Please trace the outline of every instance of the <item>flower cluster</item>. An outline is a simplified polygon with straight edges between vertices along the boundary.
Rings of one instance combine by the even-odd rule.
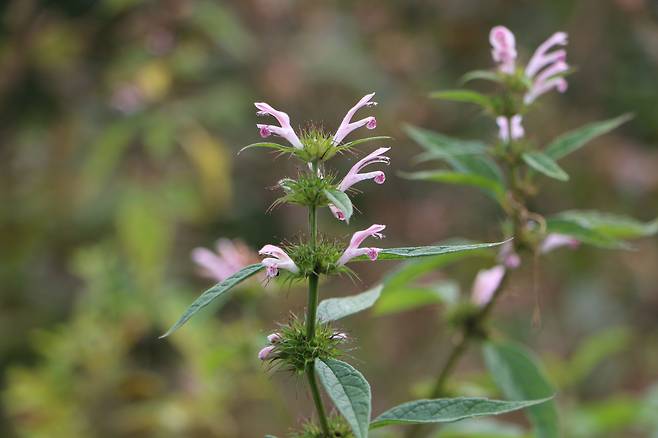
[[[503,26],[497,26],[491,29],[489,38],[492,48],[492,58],[497,65],[498,71],[505,75],[515,76],[520,75],[524,83],[528,84],[522,101],[527,105],[533,103],[540,96],[554,89],[561,93],[566,91],[568,84],[564,76],[569,71],[569,66],[566,61],[566,50],[555,47],[566,46],[569,37],[563,32],[556,32],[537,48],[524,69],[518,72],[516,66],[517,54],[515,36],[510,30]],[[521,114],[516,114],[511,117],[498,116],[496,120],[499,127],[499,137],[506,142],[522,138],[524,133]]]
[[[307,152],[296,155],[309,163],[309,168],[318,170],[300,176],[297,180],[285,177],[279,184],[287,194],[280,201],[296,203],[312,207],[327,206],[335,217],[342,221],[347,219],[346,212],[329,200],[326,194],[331,189],[344,193],[357,183],[366,180],[372,180],[378,184],[383,184],[386,178],[384,172],[380,170],[361,172],[366,167],[376,163],[389,164],[391,159],[384,154],[391,148],[383,147],[377,149],[354,164],[338,185],[334,186],[331,180],[318,166],[319,162],[325,161],[337,152],[349,148],[350,144],[342,144],[343,140],[353,131],[364,126],[368,129],[374,129],[377,125],[375,117],[370,116],[356,121],[351,121],[359,109],[376,105],[373,99],[374,93],[366,95],[348,111],[333,136],[323,136],[319,130],[310,130],[298,135],[292,127],[289,115],[263,102],[255,103],[259,115],[268,115],[274,117],[280,125],[257,124],[261,137],[275,135],[285,138],[294,148]],[[327,263],[337,267],[343,266],[353,258],[365,255],[372,260],[376,260],[381,249],[374,247],[360,247],[367,237],[381,238],[385,226],[376,224],[364,230],[354,233],[348,246],[338,258]],[[259,254],[266,257],[262,262],[266,267],[266,273],[269,278],[277,276],[281,268],[293,274],[300,274],[299,262],[279,246],[269,244],[260,249]],[[328,261],[314,260],[313,265],[320,265]],[[308,274],[301,271],[302,276]]]

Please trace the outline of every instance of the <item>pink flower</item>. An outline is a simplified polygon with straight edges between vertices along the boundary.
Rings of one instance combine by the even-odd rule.
[[[511,137],[511,140],[517,140],[523,137],[525,133],[522,124],[522,116],[517,114],[509,118],[502,116],[497,117],[496,121],[499,128],[499,138],[504,142],[509,142]]]
[[[563,46],[567,44],[568,40],[567,34],[563,32],[557,32],[550,37],[538,47],[529,62],[525,70],[525,75],[532,81],[532,85],[529,91],[524,98],[526,104],[531,103],[543,94],[554,88],[561,93],[565,92],[568,86],[567,81],[559,75],[568,71],[569,67],[566,61],[566,51],[561,49],[548,52],[556,46]]]
[[[580,244],[580,241],[570,236],[555,233],[551,233],[544,239],[540,247],[540,252],[545,254],[558,248],[562,247],[567,246],[573,249],[577,248]]]
[[[359,248],[359,247],[367,237],[383,238],[384,237],[381,233],[387,226],[375,224],[364,230],[355,232],[352,237],[349,245],[337,262],[338,267],[345,264],[353,258],[363,255],[367,255],[372,261],[376,260],[381,249],[372,247],[364,248]]]
[[[262,264],[266,267],[266,274],[268,278],[272,278],[278,275],[278,269],[284,269],[296,274],[300,271],[292,259],[287,254],[287,253],[280,248],[274,245],[266,245],[259,251],[259,255],[268,255],[269,257],[262,260]]]
[[[378,184],[383,184],[385,181],[385,174],[381,171],[377,171],[362,173],[357,173],[365,167],[374,163],[379,163],[390,164],[390,157],[382,155],[391,148],[379,148],[356,163],[350,170],[339,184],[338,189],[344,192],[353,185],[364,180],[371,179]],[[336,218],[343,221],[345,218],[344,214],[338,208],[333,205],[328,206]]]
[[[567,90],[568,83],[561,75],[570,69],[566,62],[566,53],[565,49],[551,50],[557,46],[563,46],[567,45],[568,35],[563,32],[556,32],[537,48],[527,65],[524,72],[525,76],[531,81],[530,89],[524,97],[524,102],[529,105],[540,96],[553,89],[557,89],[561,93]],[[491,30],[489,39],[492,46],[492,56],[500,71],[507,74],[514,74],[517,54],[515,46],[515,37],[510,30],[502,26],[496,26]]]
[[[282,338],[280,333],[273,333],[269,335],[268,334],[267,339],[268,343],[273,344],[275,344],[279,342]]]
[[[218,282],[222,281],[254,261],[254,256],[249,248],[242,242],[223,238],[218,240],[216,244],[216,253],[204,248],[199,247],[194,249],[191,254],[191,258],[201,269],[202,275],[213,279]]]
[[[338,144],[351,132],[360,127],[365,126],[371,130],[376,128],[376,119],[370,116],[352,123],[351,121],[355,114],[360,108],[374,106],[378,103],[370,101],[376,93],[372,93],[367,95],[366,95],[353,107],[347,112],[335,134],[333,140],[333,144]]]
[[[256,124],[259,129],[261,137],[266,138],[273,134],[279,135],[284,138],[296,148],[304,148],[301,142],[291,126],[289,116],[284,112],[276,110],[268,104],[263,102],[256,102],[255,105],[259,111],[258,111],[257,115],[270,115],[276,118],[280,126],[260,124]]]
[[[471,296],[471,300],[478,306],[484,306],[489,302],[500,285],[506,270],[503,265],[498,265],[486,270],[482,270],[478,272],[473,285]]]
[[[275,348],[275,346],[274,345],[270,345],[261,349],[258,354],[258,358],[262,361],[263,361],[267,360],[272,352]]]
[[[500,71],[509,74],[513,74],[515,69],[515,61],[517,56],[517,52],[515,46],[515,38],[512,32],[504,26],[497,26],[491,29],[489,39],[492,46],[492,57],[498,65]]]

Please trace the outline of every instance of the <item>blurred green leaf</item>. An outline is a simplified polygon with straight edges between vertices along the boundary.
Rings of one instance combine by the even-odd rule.
[[[658,233],[658,218],[649,222],[642,222],[630,217],[621,215],[590,210],[571,210],[556,214],[553,218],[574,223],[584,228],[595,232],[612,239],[632,239],[642,237],[647,237]]]
[[[487,418],[478,418],[471,420],[464,420],[441,428],[435,438],[530,438],[526,432],[519,426],[515,424],[503,422]]]
[[[371,413],[371,393],[370,386],[361,373],[345,362],[333,359],[322,360],[315,359],[315,370],[327,393],[338,410],[349,424],[356,438],[367,438]]]
[[[456,102],[473,103],[487,110],[492,108],[492,104],[491,99],[487,96],[471,90],[459,89],[455,90],[451,90],[439,91],[430,93],[429,97],[432,98]]]
[[[426,246],[415,247],[393,248],[382,249],[377,260],[398,260],[419,257],[428,257],[451,253],[475,250],[494,247],[504,244],[506,241],[500,241],[502,242],[469,244]],[[354,257],[351,261],[366,261],[370,260],[367,256]]]
[[[410,125],[405,125],[404,129],[409,136],[411,138],[427,151],[428,155],[433,158],[442,159],[461,155],[478,154],[482,154],[486,152],[487,146],[482,142],[475,140],[465,140],[449,137],[439,133]]]
[[[457,185],[461,185],[477,187],[490,193],[499,201],[503,199],[505,189],[499,182],[477,174],[456,172],[452,171],[440,171],[422,171],[410,173],[401,173],[402,177],[413,180],[434,181]]]
[[[568,428],[568,436],[576,438],[596,438],[604,436],[628,436],[622,432],[627,428],[636,425],[638,414],[642,407],[642,401],[638,399],[634,399],[628,396],[620,395],[616,395],[609,399],[590,403],[584,403],[569,410],[567,416],[565,423]]]
[[[554,389],[547,379],[537,360],[526,349],[521,346],[510,343],[496,342],[486,342],[483,351],[486,364],[496,384],[505,396],[513,400],[525,400],[552,396]],[[552,401],[528,409],[527,414],[534,426],[538,438],[556,438],[560,436],[557,410],[554,402]]]
[[[570,178],[567,173],[550,157],[540,152],[529,152],[522,155],[524,162],[537,171],[549,177],[562,181],[566,181]]]
[[[457,300],[459,293],[459,288],[456,282],[450,281],[443,281],[427,287],[413,286],[402,287],[393,289],[386,289],[386,293],[382,296],[376,304],[373,310],[374,314],[380,316],[406,311],[432,304],[447,303],[453,303]]]
[[[595,334],[589,337],[581,344],[572,358],[568,366],[568,379],[566,384],[572,385],[580,382],[590,375],[594,368],[607,358],[624,350],[630,348],[631,334],[630,330],[625,327],[614,327]]]
[[[602,248],[613,249],[631,249],[628,244],[620,240],[606,236],[594,230],[582,226],[572,221],[554,217],[547,219],[547,231],[550,233],[564,234],[573,237],[579,241],[584,243]]]
[[[337,189],[325,189],[324,191],[325,195],[330,202],[343,213],[345,222],[348,223],[353,213],[353,206],[351,201],[348,195],[342,191]]]
[[[383,413],[372,421],[371,428],[375,428],[395,424],[417,424],[451,422],[469,418],[481,416],[502,414],[542,404],[550,400],[552,396],[547,398],[519,401],[505,401],[482,398],[469,398],[465,397],[427,400],[418,400],[405,403],[395,407]]]
[[[487,70],[475,70],[466,73],[460,78],[459,83],[463,85],[473,80],[482,80],[494,82],[503,82],[503,80],[498,72]]]
[[[321,301],[317,309],[317,320],[321,322],[335,321],[367,309],[373,306],[380,296],[383,286],[379,285],[369,290],[353,296],[338,298],[331,298]]]
[[[209,304],[215,299],[232,289],[236,285],[254,275],[264,268],[264,264],[258,263],[247,266],[206,291],[195,300],[188,308],[176,323],[164,334],[160,336],[161,339],[170,335],[183,325],[200,310]]]
[[[577,150],[594,138],[606,134],[632,118],[631,114],[625,114],[615,118],[588,124],[578,129],[565,133],[554,140],[545,148],[545,154],[551,158],[557,160]]]

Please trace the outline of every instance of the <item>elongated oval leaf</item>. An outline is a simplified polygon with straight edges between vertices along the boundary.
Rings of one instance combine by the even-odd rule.
[[[160,338],[166,337],[170,335],[184,324],[200,310],[221,295],[229,291],[236,285],[252,276],[264,268],[263,264],[259,263],[250,265],[244,268],[207,290],[194,301],[176,323],[164,334]]]
[[[492,103],[489,97],[480,93],[471,90],[460,89],[456,90],[451,90],[439,91],[430,93],[430,98],[433,98],[457,102],[472,103],[480,106],[485,109],[489,109],[492,108]]]
[[[572,237],[583,243],[601,248],[612,249],[631,249],[631,246],[622,240],[607,236],[595,230],[590,229],[570,220],[558,218],[547,218],[547,231],[550,233],[564,234]]]
[[[423,171],[411,173],[401,173],[400,175],[405,178],[415,180],[420,180],[441,182],[449,184],[470,186],[477,187],[491,193],[495,199],[501,200],[504,195],[504,187],[498,181],[479,175],[471,173],[465,173],[450,171],[440,171]]]
[[[551,397],[533,400],[511,401],[494,400],[483,398],[475,398],[461,397],[459,398],[431,399],[411,401],[395,407],[383,413],[372,421],[371,428],[375,428],[395,424],[416,424],[452,422],[473,417],[502,414],[537,405],[547,402]]]
[[[338,298],[332,298],[321,301],[317,309],[317,319],[321,322],[325,322],[334,321],[367,309],[373,306],[380,296],[383,286],[379,285],[369,290],[353,296]]]
[[[476,154],[482,154],[486,152],[487,146],[482,142],[475,140],[465,140],[449,137],[439,133],[410,125],[405,125],[404,129],[409,136],[428,152],[433,158],[443,158],[453,156]]]
[[[348,195],[341,191],[336,189],[325,189],[324,192],[328,200],[344,214],[344,219],[347,224],[353,213],[353,206],[350,199]]]
[[[566,133],[560,136],[550,143],[545,150],[545,154],[554,159],[557,160],[577,150],[594,138],[606,134],[632,118],[631,114],[625,114],[615,118],[588,124],[578,129]]]
[[[370,386],[361,373],[345,362],[333,359],[321,360],[316,358],[315,369],[326,391],[339,411],[349,424],[356,438],[367,438],[371,413],[371,393]]]
[[[555,218],[575,223],[587,229],[593,230],[605,236],[615,239],[630,239],[650,236],[658,233],[658,219],[646,223],[627,216],[590,210],[570,210],[557,214]]]
[[[523,400],[545,397],[554,394],[554,389],[548,381],[535,358],[522,347],[509,343],[496,343],[490,342],[485,344],[484,351],[485,362],[496,384],[505,396],[513,400]],[[557,438],[559,434],[558,416],[555,402],[551,401],[528,409],[527,414],[535,429],[537,438]]]
[[[464,244],[413,247],[393,248],[381,249],[377,260],[399,260],[420,257],[427,257],[458,252],[475,250],[494,247],[501,245],[509,241],[509,239],[505,241],[490,243]],[[371,259],[365,256],[354,257],[351,261],[368,261]]]
[[[550,157],[540,152],[529,152],[522,155],[524,161],[531,167],[541,173],[552,178],[562,181],[567,181],[569,178],[568,174]]]

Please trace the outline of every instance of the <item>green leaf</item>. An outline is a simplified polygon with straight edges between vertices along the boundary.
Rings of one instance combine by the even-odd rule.
[[[488,70],[474,70],[463,75],[459,81],[462,85],[473,80],[482,80],[494,82],[503,82],[502,76],[496,72]]]
[[[426,257],[459,252],[475,250],[494,247],[501,245],[509,241],[509,240],[499,242],[489,243],[466,244],[448,245],[428,246],[393,248],[383,249],[379,254],[377,260],[398,260],[419,257]],[[354,257],[351,261],[368,261],[371,259],[365,256]]]
[[[370,386],[361,373],[345,362],[333,359],[315,359],[315,370],[326,391],[339,411],[349,424],[356,438],[367,438],[371,411],[371,393]]]
[[[629,245],[621,240],[609,237],[591,229],[586,228],[572,221],[558,218],[547,218],[547,231],[550,233],[555,233],[567,235],[573,237],[579,241],[587,244],[602,248],[611,249],[630,249]]]
[[[522,157],[526,164],[541,173],[552,178],[562,181],[567,181],[569,178],[568,174],[551,158],[541,152],[530,152],[526,153],[523,153]]]
[[[444,100],[457,102],[472,103],[480,106],[485,109],[492,109],[492,104],[491,99],[487,96],[471,90],[460,89],[456,90],[451,90],[439,91],[430,93],[430,98],[434,98]]]
[[[427,273],[434,271],[448,264],[462,259],[467,257],[480,256],[487,254],[491,254],[489,247],[484,249],[449,253],[412,260],[400,265],[397,269],[388,274],[383,281],[384,289],[382,293],[384,295],[390,290],[392,290],[405,287],[413,281]],[[467,241],[459,244],[467,244]]]
[[[555,160],[557,160],[577,150],[594,138],[606,134],[632,118],[631,114],[625,114],[615,118],[588,124],[578,129],[565,133],[554,140],[549,144],[545,150],[545,154]]]
[[[260,263],[247,266],[204,292],[192,303],[176,323],[164,334],[160,336],[161,339],[170,335],[184,324],[201,309],[209,304],[216,298],[232,289],[233,287],[252,276],[264,268],[263,264]]]
[[[475,140],[465,140],[449,137],[439,133],[409,125],[405,125],[404,128],[407,134],[416,142],[428,152],[428,156],[435,158],[444,158],[462,155],[477,154],[484,154],[487,149],[486,144]]]
[[[422,171],[411,173],[401,173],[400,175],[408,179],[442,182],[449,184],[470,186],[477,187],[486,191],[492,195],[496,200],[503,200],[505,189],[500,183],[495,180],[475,174],[440,170],[438,171]]]
[[[277,150],[283,153],[294,153],[295,148],[291,146],[286,146],[275,143],[267,142],[260,142],[258,143],[254,143],[246,146],[242,148],[238,151],[238,155],[239,154],[248,149],[257,148],[268,148]]]
[[[589,210],[571,210],[557,214],[555,218],[571,222],[610,238],[615,239],[632,239],[642,237],[647,237],[658,233],[658,219],[645,223],[629,217],[620,215]]]
[[[379,285],[369,290],[353,296],[338,298],[331,298],[321,301],[317,309],[317,321],[324,322],[334,321],[367,309],[373,306],[380,296],[383,286]]]
[[[484,345],[484,355],[486,364],[496,384],[505,396],[513,400],[523,400],[543,398],[554,394],[554,389],[548,381],[535,358],[522,347],[511,343],[497,343],[489,342]],[[528,409],[527,414],[535,429],[537,438],[555,438],[559,436],[558,416],[555,402],[551,401]]]
[[[443,426],[435,438],[529,438],[522,427],[518,425],[489,418],[476,418],[472,419],[468,419]]]
[[[381,297],[374,308],[374,314],[380,316],[406,311],[432,304],[449,303],[453,303],[457,300],[459,293],[459,288],[456,282],[450,281],[444,281],[436,284],[430,287],[417,287],[409,286],[396,289],[387,289],[386,293]]]
[[[344,214],[344,219],[347,224],[353,213],[353,206],[349,196],[342,191],[337,189],[325,189],[324,192],[328,200],[337,208]]]
[[[494,400],[483,398],[475,398],[462,397],[458,398],[451,398],[413,401],[402,404],[391,409],[380,415],[372,421],[371,428],[375,428],[395,424],[416,424],[452,422],[473,417],[502,414],[537,405],[547,402],[551,397],[533,400],[511,401]]]

